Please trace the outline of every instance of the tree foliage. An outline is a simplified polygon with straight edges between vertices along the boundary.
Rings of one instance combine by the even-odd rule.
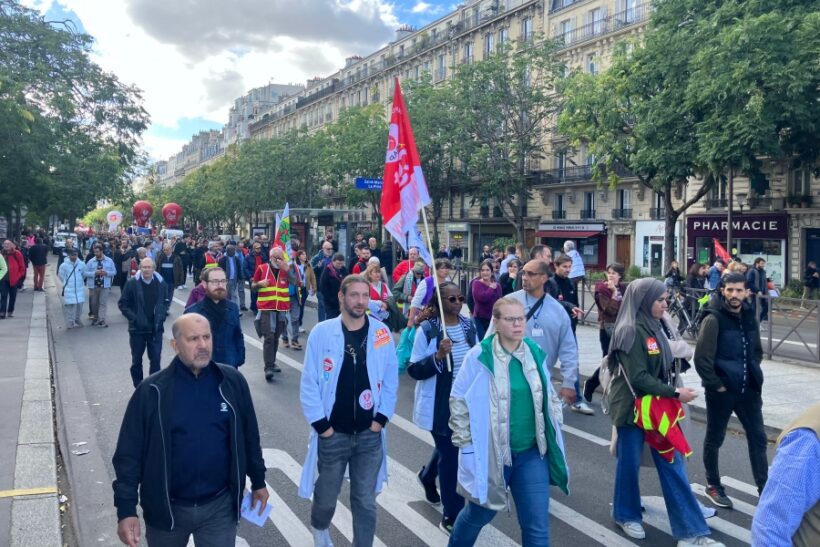
[[[100,198],[117,199],[127,192],[129,176],[140,163],[139,147],[141,134],[147,126],[148,116],[141,104],[140,92],[135,88],[124,85],[89,59],[92,41],[89,36],[75,32],[68,22],[56,23],[46,21],[37,13],[10,0],[0,0],[0,98],[0,213],[18,212],[23,208],[45,215],[53,214],[73,220],[95,206]]]
[[[557,127],[576,147],[584,143],[597,159],[593,177],[614,186],[620,181],[619,166],[628,169],[645,185],[662,196],[666,210],[666,263],[672,260],[674,225],[681,214],[724,180],[728,171],[742,173],[754,179],[759,176],[760,157],[813,162],[817,157],[820,73],[817,60],[820,56],[820,2],[712,1],[708,0],[662,1],[653,3],[654,13],[643,44],[628,44],[619,48],[609,69],[597,76],[576,73],[559,86],[564,99]],[[693,176],[703,181],[678,208],[673,208],[673,191],[684,186]]]

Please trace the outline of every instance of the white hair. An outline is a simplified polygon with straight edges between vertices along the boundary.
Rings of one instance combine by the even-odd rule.
[[[570,240],[568,240],[563,243],[564,252],[568,252],[576,249],[575,243]]]

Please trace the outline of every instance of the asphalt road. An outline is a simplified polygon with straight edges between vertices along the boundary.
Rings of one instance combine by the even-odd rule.
[[[128,369],[130,362],[126,323],[116,307],[119,289],[112,289],[107,330],[93,327],[65,331],[57,292],[50,287],[49,314],[54,346],[61,445],[71,486],[69,512],[77,524],[77,545],[118,545],[111,486],[113,475],[111,460],[125,407],[132,390]],[[302,351],[285,350],[279,355],[284,370],[272,384],[264,381],[260,343],[253,333],[250,314],[243,316],[248,362],[240,369],[249,382],[260,425],[274,509],[270,520],[262,529],[244,522],[239,526],[237,545],[266,546],[312,546],[309,528],[309,502],[296,496],[298,480],[307,447],[308,425],[303,418],[298,398]],[[609,515],[614,479],[614,460],[607,450],[611,426],[607,416],[588,417],[565,412],[565,439],[571,471],[571,496],[566,496],[553,487],[550,509],[553,545],[676,545],[670,535],[657,476],[652,468],[642,471],[642,493],[647,509],[645,520],[647,540],[631,541],[613,526]],[[397,414],[389,425],[390,484],[378,498],[379,509],[376,546],[446,545],[447,537],[437,529],[440,511],[424,502],[415,474],[431,454],[431,438],[410,422],[414,381],[402,376]],[[752,514],[757,500],[749,466],[745,440],[741,436],[729,435],[722,451],[722,474],[729,477],[726,490],[736,501],[735,511],[720,510],[709,522],[717,538],[729,545],[749,544]],[[481,536],[479,546],[518,545],[521,539],[514,513],[499,514]],[[701,455],[704,426],[693,421],[688,437],[695,452],[688,465],[690,481],[696,490],[705,484]],[[331,533],[336,546],[350,545],[352,527],[348,507],[348,490],[344,485]],[[167,324],[168,338],[171,322],[183,309],[177,302]],[[162,361],[165,366],[174,354],[166,342]],[[306,310],[307,328],[315,322],[315,309]],[[186,300],[188,291],[177,291],[177,299]],[[71,451],[90,451],[80,456]]]

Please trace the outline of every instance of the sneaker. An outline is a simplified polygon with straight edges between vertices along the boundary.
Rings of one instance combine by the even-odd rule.
[[[455,522],[455,520],[447,517],[443,517],[439,524],[439,528],[448,535],[451,535]]]
[[[645,539],[646,535],[645,531],[641,523],[636,521],[631,521],[627,522],[615,522],[623,531],[626,535],[632,538],[637,539]]]
[[[266,381],[273,381],[274,379],[274,369],[272,368],[265,368],[265,377]]]
[[[95,326],[97,324],[97,320],[94,318],[92,318],[90,324],[91,326]]]
[[[299,327],[298,332],[301,333],[306,333],[306,331],[304,327]]]
[[[74,323],[75,327],[79,328],[83,328],[84,327],[84,323],[80,320],[79,320]]]
[[[248,308],[244,306],[241,306],[240,309],[240,311],[248,311]]]
[[[301,344],[297,341],[293,340],[290,344],[291,349],[298,350],[302,350],[303,348]]]
[[[277,373],[281,373],[282,371],[281,367],[277,364],[274,363],[272,367],[271,368],[272,371]]]
[[[66,328],[68,330],[74,329],[75,328],[75,324],[71,323],[73,324],[68,324]]]
[[[717,486],[708,486],[705,491],[706,496],[711,500],[713,504],[719,507],[731,509],[733,505],[732,501],[726,496],[724,488],[719,485]]]
[[[677,547],[702,546],[706,545],[714,547],[724,547],[726,546],[722,543],[712,539],[708,536],[700,536],[698,537],[688,538],[677,541]]]
[[[285,348],[290,348],[290,344],[288,340],[281,340],[282,346]]]
[[[426,484],[422,479],[422,474],[424,473],[425,467],[421,467],[423,468],[417,473],[417,477],[419,482],[422,486],[425,492],[425,497],[426,501],[432,505],[437,506],[441,504],[441,498],[434,483],[432,484]]]
[[[104,321],[100,321],[96,323],[96,326],[103,328],[108,328],[108,324]]]
[[[703,504],[698,500],[696,500],[702,514],[705,519],[713,518],[717,513],[716,509],[712,507],[709,507]]]
[[[328,529],[323,530],[319,530],[315,528],[311,527],[311,529],[314,541],[314,547],[333,547],[333,544]]]
[[[580,413],[586,415],[594,415],[595,413],[593,409],[588,405],[586,401],[582,399],[573,404],[570,408],[572,411]]]

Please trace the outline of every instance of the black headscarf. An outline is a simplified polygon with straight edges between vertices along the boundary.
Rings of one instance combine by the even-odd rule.
[[[610,345],[610,352],[618,350],[626,353],[631,350],[635,340],[637,322],[639,321],[651,331],[659,345],[666,369],[673,364],[673,355],[660,320],[653,317],[651,311],[654,302],[659,299],[666,290],[665,284],[653,278],[643,278],[634,281],[629,284],[623,298],[617,317]]]

